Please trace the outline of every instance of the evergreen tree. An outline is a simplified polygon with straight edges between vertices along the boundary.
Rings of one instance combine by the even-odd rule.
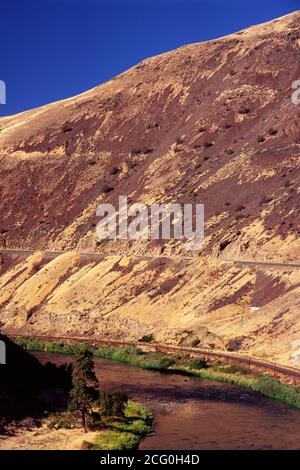
[[[100,394],[99,405],[103,415],[106,416],[124,417],[125,409],[128,402],[128,397],[126,393],[120,392],[103,392]]]
[[[72,398],[69,405],[69,410],[76,415],[81,415],[82,425],[85,432],[87,432],[86,423],[86,415],[92,412],[92,405],[99,397],[99,384],[94,371],[93,353],[88,346],[83,346],[76,354],[72,374],[72,381],[73,387],[70,393]]]

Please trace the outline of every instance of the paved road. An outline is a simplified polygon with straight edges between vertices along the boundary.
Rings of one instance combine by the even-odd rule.
[[[248,260],[232,259],[212,258],[212,260],[217,260],[228,264],[247,265],[257,267],[291,269],[300,269],[300,263],[287,263],[276,261],[264,261]],[[192,262],[197,261],[198,257],[196,256],[164,255],[164,254],[154,256],[152,255],[135,255],[128,253],[119,253],[118,256],[126,256],[137,259],[160,259],[167,258],[177,260],[182,260]],[[30,249],[8,248],[4,249],[0,248],[0,253],[8,253],[26,255],[34,254],[38,249]],[[80,252],[74,251],[79,255],[83,257],[87,257],[100,260],[111,255],[107,253],[89,252]],[[42,249],[46,256],[55,257],[67,253],[67,251],[45,250]]]
[[[298,269],[300,268],[300,264],[298,263],[286,263],[274,261],[258,261],[242,260],[228,259],[224,259],[221,261],[228,263],[259,266],[266,267],[287,268],[293,268]]]

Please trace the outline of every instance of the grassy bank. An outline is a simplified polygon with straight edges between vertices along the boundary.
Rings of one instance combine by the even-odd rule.
[[[91,346],[95,357],[108,359],[146,369],[180,373],[191,375],[204,379],[216,381],[224,383],[232,384],[259,392],[270,398],[276,399],[282,402],[300,409],[300,387],[287,385],[274,378],[261,373],[249,370],[240,366],[230,365],[226,366],[218,363],[208,363],[202,359],[193,359],[188,356],[166,354],[158,352],[145,352],[133,346],[123,348],[107,347],[97,347]],[[46,342],[38,339],[22,337],[18,339],[17,343],[27,349],[33,351],[41,351],[54,352],[62,354],[73,354],[83,345],[79,343]]]
[[[40,449],[51,450],[133,450],[137,448],[140,440],[152,430],[152,415],[145,407],[136,402],[128,401],[124,411],[124,416],[108,416],[100,412],[101,416],[87,417],[88,428],[88,432],[84,434],[81,424],[81,420],[67,409],[49,413],[41,420],[30,419],[29,423],[20,427],[17,421],[10,424],[6,429],[6,433],[1,435],[0,444],[1,450],[40,450]],[[96,413],[101,410],[96,407],[92,410]]]
[[[129,401],[125,410],[125,418],[121,420],[119,419],[108,419],[103,421],[103,428],[97,435],[93,442],[84,442],[81,449],[92,450],[132,450],[137,448],[140,441],[143,437],[151,431],[152,425],[152,417],[150,413],[146,408],[139,404],[131,401]]]

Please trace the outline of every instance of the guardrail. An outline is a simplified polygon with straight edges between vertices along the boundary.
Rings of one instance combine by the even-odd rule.
[[[49,342],[82,343],[87,343],[96,346],[108,346],[121,347],[132,346],[141,348],[150,351],[157,351],[171,353],[188,354],[193,357],[199,357],[213,360],[217,360],[228,365],[239,365],[246,366],[247,368],[264,372],[271,376],[275,377],[281,381],[291,383],[294,385],[300,384],[300,369],[295,368],[282,365],[269,361],[264,361],[254,357],[248,356],[244,356],[218,351],[214,351],[196,348],[175,346],[171,345],[165,345],[158,343],[133,342],[120,340],[106,340],[98,338],[93,338],[62,336],[54,336],[6,333],[13,338],[24,337],[24,336]]]

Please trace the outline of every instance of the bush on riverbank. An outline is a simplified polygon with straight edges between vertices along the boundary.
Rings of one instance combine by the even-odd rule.
[[[124,432],[130,432],[140,436],[144,436],[150,432],[152,427],[152,422],[153,418],[151,414],[148,409],[139,404],[135,402],[129,401],[125,409],[125,417],[126,421],[123,422],[117,421],[112,422],[111,425],[114,428]]]
[[[282,402],[300,409],[300,387],[287,385],[282,383],[277,379],[258,372],[250,371],[247,369],[239,366],[235,367],[235,371],[230,371],[230,366],[213,366],[205,370],[194,371],[194,375],[206,379],[239,386],[245,388],[258,392],[270,398],[278,400]]]
[[[90,450],[129,450],[136,449],[141,438],[150,432],[152,427],[152,415],[145,407],[136,402],[128,401],[125,408],[123,417],[111,416],[102,416],[97,413],[93,413],[99,416],[97,420],[97,427],[89,426],[90,429],[97,431],[96,439],[92,442],[84,441],[81,449]],[[79,427],[78,423],[70,412],[65,412],[57,413],[50,416],[48,422],[49,429],[70,429]]]
[[[95,423],[92,423],[87,419],[89,430],[98,432],[93,442],[84,441],[81,449],[92,450],[129,450],[137,448],[139,440],[151,431],[153,418],[150,412],[143,406],[137,402],[128,401],[125,407],[124,416],[106,416],[96,412],[91,413],[97,417]],[[56,413],[49,416],[47,426],[51,429],[72,429],[80,427],[79,423],[69,411]]]
[[[261,374],[255,384],[254,389],[269,397],[273,398],[288,404],[295,407],[300,408],[300,387],[289,387],[275,379]]]
[[[108,347],[104,347],[96,348],[95,353],[96,357],[108,359],[138,367],[141,367],[145,369],[160,370],[164,370],[169,368],[175,363],[175,359],[169,355],[163,353],[157,352],[152,352],[146,353],[139,349],[133,346],[129,346],[122,348]]]
[[[108,431],[100,432],[92,443],[88,442],[84,442],[81,448],[83,450],[131,450],[136,449],[140,440],[140,436],[137,435],[130,432]]]
[[[129,450],[136,449],[142,437],[143,437],[151,431],[153,418],[150,412],[143,406],[136,402],[128,401],[124,412],[125,419],[121,420],[120,419],[108,420],[105,425],[107,429],[100,432],[97,436],[94,442],[88,445],[89,450]]]
[[[101,415],[106,416],[114,416],[123,417],[124,415],[126,406],[128,402],[128,397],[126,393],[120,392],[110,392],[104,391],[106,392],[100,392],[100,397],[98,403],[99,408]]]

